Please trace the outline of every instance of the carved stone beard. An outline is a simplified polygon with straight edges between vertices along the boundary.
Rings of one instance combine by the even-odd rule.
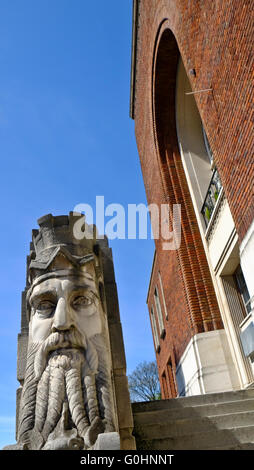
[[[54,332],[41,344],[32,343],[29,347],[27,359],[26,375],[21,399],[19,429],[19,442],[29,449],[48,449],[73,448],[70,442],[75,444],[74,448],[92,448],[99,433],[114,431],[115,427],[112,412],[113,408],[110,377],[107,366],[106,355],[106,350],[102,335],[96,335],[89,339],[83,339],[77,329],[66,332]]]

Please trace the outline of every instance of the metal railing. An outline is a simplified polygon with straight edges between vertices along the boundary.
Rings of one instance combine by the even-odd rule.
[[[211,218],[213,212],[222,187],[222,186],[217,169],[215,168],[213,172],[211,180],[207,191],[201,211],[202,214],[205,222],[206,227],[207,227]]]

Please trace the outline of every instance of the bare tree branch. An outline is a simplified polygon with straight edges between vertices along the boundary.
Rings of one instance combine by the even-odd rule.
[[[160,386],[157,369],[156,361],[149,362],[145,361],[138,365],[134,371],[128,376],[129,387],[131,399],[132,402],[143,401],[151,401],[161,399]]]

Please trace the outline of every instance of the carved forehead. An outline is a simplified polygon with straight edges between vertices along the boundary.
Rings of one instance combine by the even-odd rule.
[[[42,294],[45,292],[51,292],[55,294],[65,293],[70,292],[74,290],[84,289],[93,291],[93,293],[97,294],[97,284],[95,272],[93,264],[89,263],[78,270],[61,270],[54,272],[50,272],[41,276],[41,277],[35,279],[35,281],[30,290],[28,296],[29,302],[35,296]]]
[[[30,297],[30,301],[32,301],[34,297],[37,297],[46,293],[51,293],[58,297],[59,296],[70,293],[74,291],[82,290],[91,291],[96,294],[97,292],[96,284],[94,280],[87,278],[74,277],[72,278],[53,278],[42,281],[41,283],[35,286]]]

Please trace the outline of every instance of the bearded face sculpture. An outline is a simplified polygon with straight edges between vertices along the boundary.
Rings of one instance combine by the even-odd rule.
[[[18,445],[25,449],[92,449],[99,434],[116,430],[114,406],[111,378],[111,365],[106,315],[104,311],[102,293],[103,280],[97,246],[94,239],[75,240],[73,233],[73,220],[69,217],[53,217],[49,215],[39,220],[40,230],[34,232],[32,250],[28,262],[27,301],[27,310],[29,325],[28,348],[25,375],[19,410],[18,437]]]

